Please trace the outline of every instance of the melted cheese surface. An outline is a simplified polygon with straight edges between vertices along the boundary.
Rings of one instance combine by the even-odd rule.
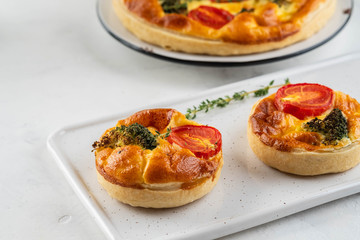
[[[296,1],[288,2],[282,5],[278,5],[274,3],[270,3],[269,0],[247,0],[239,2],[220,3],[208,1],[209,0],[204,0],[202,1],[193,1],[187,3],[188,8],[188,12],[199,7],[203,5],[206,6],[210,6],[225,10],[235,15],[239,14],[243,10],[252,10],[254,15],[261,15],[267,7],[274,8],[278,17],[279,21],[286,21],[290,20],[295,13],[298,12],[304,1]]]

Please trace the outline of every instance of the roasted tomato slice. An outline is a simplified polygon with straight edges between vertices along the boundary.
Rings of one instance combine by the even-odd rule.
[[[280,110],[286,113],[292,114],[294,116],[302,120],[308,117],[312,117],[320,115],[331,107],[333,103],[334,95],[333,90],[325,86],[317,84],[302,83],[300,84],[291,84],[284,86],[277,91],[275,98],[275,106]]]
[[[185,126],[176,127],[172,128],[169,136],[167,139],[170,143],[174,143],[180,146],[180,147],[188,149],[195,154],[198,158],[206,158],[206,159],[215,155],[221,150],[222,144],[222,139],[221,134],[216,128],[205,126],[183,125]]]
[[[231,13],[225,10],[209,6],[204,6],[202,5],[197,8],[192,10],[188,13],[188,17],[194,20],[199,22],[204,25],[215,29],[219,29],[231,21],[234,17]]]

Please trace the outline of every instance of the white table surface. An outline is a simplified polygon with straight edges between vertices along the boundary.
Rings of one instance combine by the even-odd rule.
[[[69,186],[46,147],[46,140],[50,133],[62,126],[110,115],[165,100],[189,96],[208,89],[291,67],[304,65],[349,53],[360,51],[360,1],[356,0],[353,15],[349,23],[341,33],[331,41],[317,49],[297,57],[277,62],[253,66],[212,68],[178,64],[152,58],[133,51],[120,44],[105,32],[97,19],[94,0],[60,1],[48,1],[42,0],[24,1],[2,1],[0,12],[0,111],[0,139],[2,162],[0,170],[0,239],[104,239],[105,236]],[[252,229],[223,238],[230,239],[360,239],[360,194],[356,194]]]

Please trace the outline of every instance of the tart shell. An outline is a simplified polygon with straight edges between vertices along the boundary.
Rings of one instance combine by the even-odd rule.
[[[112,197],[122,202],[132,206],[150,208],[164,208],[177,207],[194,201],[202,197],[211,191],[218,181],[221,171],[223,163],[223,157],[221,148],[217,154],[208,158],[200,158],[190,151],[159,137],[157,138],[158,144],[155,149],[144,149],[136,145],[126,145],[113,148],[105,146],[95,149],[95,161],[98,181],[108,193]],[[191,125],[198,126],[199,124],[193,121],[186,119],[185,115],[173,109],[148,109],[136,113],[125,119],[119,120],[116,126],[128,126],[134,123],[140,124],[154,132],[165,133],[167,129],[184,125]],[[110,131],[115,128],[111,128],[106,130],[101,139]]]
[[[132,188],[125,187],[118,185],[106,180],[98,171],[97,176],[98,181],[104,188],[112,198],[116,199],[121,202],[128,204],[134,207],[155,208],[169,208],[178,207],[192,202],[203,197],[211,191],[217,183],[220,176],[222,166],[223,162],[221,160],[221,163],[213,178],[208,178],[196,186],[192,188],[188,189],[178,189],[169,191],[163,190],[142,189]]]
[[[358,165],[360,161],[360,143],[355,142],[346,147],[337,150],[329,151],[312,151],[300,150],[300,149],[289,152],[285,152],[277,150],[275,148],[268,146],[261,142],[258,136],[254,134],[250,123],[249,122],[248,133],[248,139],[250,147],[258,158],[267,165],[283,172],[299,175],[310,176],[332,173],[337,173],[346,171]]]

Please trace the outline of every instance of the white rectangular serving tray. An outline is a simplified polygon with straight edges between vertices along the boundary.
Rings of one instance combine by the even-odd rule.
[[[198,114],[196,121],[216,127],[221,131],[223,138],[224,165],[220,179],[214,190],[200,200],[182,207],[171,209],[150,209],[134,208],[118,202],[110,197],[97,182],[94,158],[91,145],[108,128],[114,126],[119,119],[125,118],[140,109],[129,112],[123,112],[116,115],[61,128],[48,138],[48,147],[62,171],[76,193],[109,239],[213,239],[246,229],[337,199],[360,192],[360,165],[344,173],[312,177],[301,177],[283,173],[268,167],[256,158],[248,145],[246,134],[248,116],[252,106],[259,98],[251,97],[243,101],[233,103],[225,108],[212,110],[205,114]],[[360,54],[349,55],[312,65],[270,74],[209,90],[190,98],[167,102],[141,108],[149,108],[170,107],[185,113],[187,108],[197,105],[205,99],[211,100],[243,90],[250,91],[266,85],[273,79],[276,85],[282,83],[288,77],[292,83],[305,82],[320,83],[360,99]]]

